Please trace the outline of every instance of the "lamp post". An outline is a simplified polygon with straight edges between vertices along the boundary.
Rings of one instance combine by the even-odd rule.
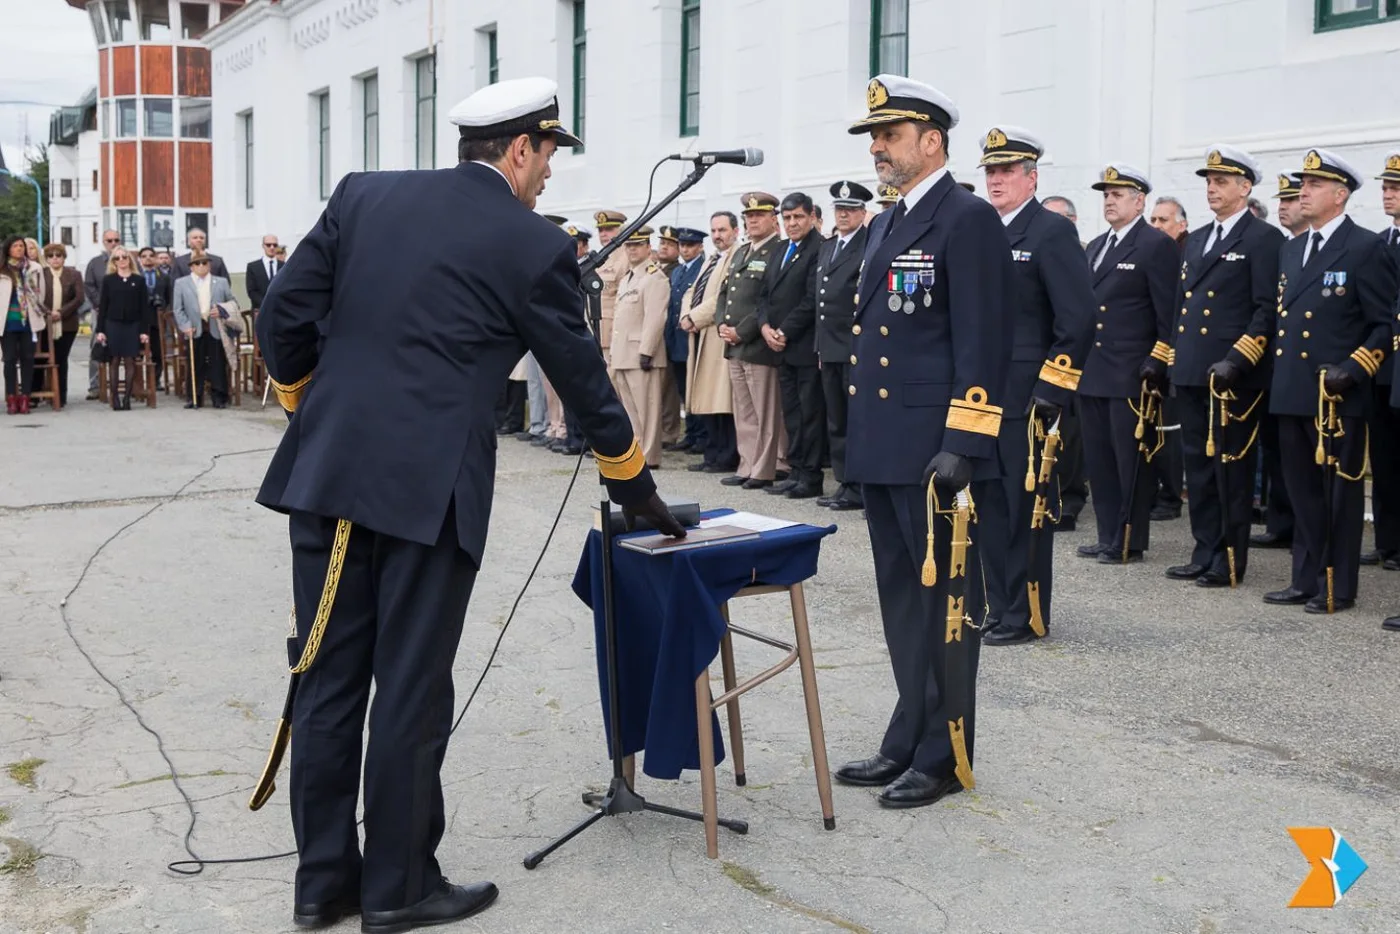
[[[14,172],[5,168],[0,168],[0,174],[26,182],[34,188],[36,197],[36,216],[37,240],[41,246],[47,242],[47,238],[44,233],[44,222],[42,202],[42,190],[38,182],[30,176]]]

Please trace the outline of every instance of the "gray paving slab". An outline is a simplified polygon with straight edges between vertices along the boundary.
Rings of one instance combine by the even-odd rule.
[[[1396,673],[1400,642],[1377,627],[1400,603],[1400,574],[1364,568],[1359,608],[1328,620],[1261,604],[1258,594],[1285,581],[1286,554],[1257,552],[1241,590],[1205,592],[1161,576],[1187,553],[1186,521],[1156,524],[1146,564],[1108,569],[1072,556],[1086,531],[1059,536],[1053,638],[1032,646],[982,652],[976,791],[912,813],[878,810],[871,791],[836,788],[837,831],[822,830],[797,677],[783,676],[744,700],[750,785],[739,789],[721,767],[720,809],[753,825],[745,838],[722,832],[719,862],[707,860],[697,826],[649,815],[608,820],[529,873],[519,859],[584,815],[577,793],[607,780],[589,614],[568,589],[597,490],[586,464],[554,541],[444,766],[450,824],[439,857],[455,879],[491,878],[503,887],[499,905],[452,930],[492,932],[1183,932],[1376,932],[1400,930]],[[291,589],[284,520],[251,501],[283,421],[271,408],[188,412],[164,398],[159,409],[112,413],[91,402],[0,424],[0,766],[40,758],[31,788],[0,772],[0,933],[290,931],[292,861],[213,867],[193,879],[170,873],[190,821],[155,742],[81,656],[58,609],[98,546],[133,521],[97,555],[67,606],[74,636],[159,735],[199,813],[191,846],[205,858],[246,856],[292,848],[285,791],[255,815],[245,807],[284,693],[282,641]],[[867,754],[878,740],[894,696],[876,606],[868,536],[860,516],[723,488],[670,454],[658,479],[669,492],[838,526],[808,592],[831,761]],[[501,445],[492,533],[456,665],[459,701],[474,682],[567,487],[573,461],[506,439]],[[1337,826],[1371,867],[1333,911],[1285,909],[1307,866],[1285,831],[1289,825]],[[763,597],[736,606],[736,617],[780,633],[790,618],[781,598]],[[698,783],[692,774],[675,783],[644,780],[640,790],[661,802],[698,807]],[[764,652],[741,645],[740,667],[760,665]]]

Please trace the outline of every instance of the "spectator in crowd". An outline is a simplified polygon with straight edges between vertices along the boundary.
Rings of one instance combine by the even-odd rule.
[[[7,414],[27,414],[31,408],[27,388],[31,385],[33,376],[35,335],[45,328],[44,317],[33,293],[34,277],[28,259],[25,238],[11,236],[6,239],[0,253],[0,308],[5,309],[3,330],[0,334],[0,351],[3,355],[4,377]]]
[[[184,408],[200,408],[211,397],[213,408],[220,409],[227,405],[229,363],[217,326],[210,325],[211,319],[227,319],[227,313],[219,307],[220,303],[235,301],[227,279],[214,274],[209,256],[199,251],[190,256],[190,275],[177,279],[174,284],[172,307],[177,326],[186,338],[194,342],[194,388]],[[210,390],[210,396],[205,395],[206,383]]]
[[[95,318],[99,303],[99,294],[103,280],[107,274],[107,268],[111,253],[121,242],[119,232],[114,229],[103,230],[102,238],[103,250],[89,261],[84,274],[84,289],[87,302],[94,314],[92,330],[89,339],[89,360],[87,401],[98,399],[98,355],[91,352],[96,339]]]
[[[35,238],[25,238],[26,252],[26,257],[29,264],[33,264],[37,267],[42,264],[42,255],[39,243]]]
[[[60,404],[66,407],[68,400],[68,358],[79,329],[79,312],[84,300],[82,275],[74,268],[65,264],[67,256],[66,247],[60,243],[50,243],[43,250],[46,266],[38,277],[37,295],[41,308],[47,316],[49,325],[47,337],[53,349],[53,361],[56,366]],[[30,391],[38,391],[40,387],[37,377]]]
[[[1155,521],[1172,520],[1180,517],[1183,503],[1184,461],[1176,399],[1174,395],[1169,395],[1162,400],[1163,449],[1152,461],[1152,467],[1157,480],[1157,490],[1150,518]],[[1184,251],[1189,233],[1186,211],[1180,201],[1170,196],[1162,196],[1156,200],[1150,219],[1152,225],[1168,235],[1176,242],[1179,252]]]
[[[1247,202],[1249,209],[1258,219],[1269,221],[1269,210],[1257,197],[1250,197]]]
[[[148,344],[153,315],[145,281],[131,255],[125,248],[120,246],[113,250],[108,261],[108,271],[101,284],[97,306],[96,341],[105,347],[110,366],[109,385],[112,410],[129,410],[132,387],[137,377],[136,359]],[[124,393],[119,379],[124,365],[126,376]]]
[[[138,261],[142,275],[146,282],[149,300],[152,306],[152,316],[155,322],[149,333],[149,345],[152,357],[155,361],[160,361],[162,357],[160,313],[170,306],[172,281],[167,272],[161,269],[154,250],[150,246],[141,248],[138,254]],[[161,385],[163,378],[163,367],[158,364],[155,368],[157,388]]]
[[[275,257],[279,265],[286,263],[288,257],[287,248],[283,245],[279,245],[275,252]]]
[[[1077,226],[1078,221],[1077,210],[1074,204],[1069,198],[1062,196],[1048,196],[1042,202],[1043,207],[1065,217]],[[1081,240],[1081,246],[1087,246],[1087,243]]]
[[[173,256],[170,250],[166,248],[160,248],[156,252],[157,263],[161,270],[169,276],[173,268]]]
[[[245,275],[245,286],[251,306],[255,310],[261,306],[270,283],[281,267],[284,261],[278,259],[277,254],[279,246],[277,236],[266,233],[262,238],[262,247],[263,255],[247,264]]]
[[[1061,414],[1061,444],[1057,472],[1059,477],[1061,497],[1061,518],[1054,528],[1056,532],[1075,531],[1078,516],[1087,502],[1089,494],[1085,473],[1081,435],[1079,402],[1077,393],[1071,404]],[[1042,206],[1065,217],[1077,226],[1078,220],[1077,209],[1069,198],[1062,196],[1049,196],[1042,200]],[[1081,239],[1081,247],[1087,247],[1087,243]]]
[[[1189,232],[1187,214],[1180,201],[1170,195],[1157,198],[1149,219],[1153,226],[1165,233],[1177,243],[1179,248],[1184,248],[1185,240]]]
[[[729,474],[737,469],[739,460],[732,403],[732,387],[724,351],[726,345],[717,330],[716,316],[722,284],[726,282],[738,235],[738,219],[732,212],[722,211],[711,216],[711,240],[715,250],[681,301],[680,328],[689,335],[686,388],[686,410],[703,422],[705,442],[702,462],[690,467],[691,471]]]
[[[206,251],[207,235],[201,228],[193,227],[187,234],[187,242],[191,252],[176,257],[173,262],[173,278],[177,280],[192,274],[192,260],[195,255],[205,256],[209,262],[209,273],[217,278],[221,278],[228,282],[231,278],[223,259],[216,254]]]

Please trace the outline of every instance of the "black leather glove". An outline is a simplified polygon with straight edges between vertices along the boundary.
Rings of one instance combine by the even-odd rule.
[[[1062,412],[1061,406],[1037,396],[1033,395],[1029,400],[1025,414],[1029,417],[1033,412],[1037,419],[1047,426],[1052,425]]]
[[[1232,388],[1242,374],[1239,368],[1229,360],[1222,360],[1212,365],[1207,373],[1214,378],[1214,383],[1218,388],[1223,390]]]
[[[1356,381],[1349,371],[1339,366],[1328,366],[1323,368],[1324,373],[1323,382],[1324,391],[1330,395],[1336,396],[1342,394],[1356,385]]]
[[[1141,364],[1139,371],[1139,379],[1148,383],[1149,387],[1160,392],[1164,388],[1166,381],[1166,365],[1155,358],[1150,357]]]
[[[643,354],[639,356],[640,368],[644,371],[650,371],[653,366],[653,359],[651,355]]]
[[[966,488],[971,481],[973,470],[971,462],[961,455],[944,451],[935,455],[926,467],[923,475],[922,484],[926,488],[930,480],[936,477],[936,485],[943,490],[954,493]]]
[[[687,536],[684,527],[676,520],[658,494],[654,492],[645,502],[630,507],[622,506],[624,525],[627,531],[634,531],[638,519],[645,519],[656,530],[674,538],[683,538]]]

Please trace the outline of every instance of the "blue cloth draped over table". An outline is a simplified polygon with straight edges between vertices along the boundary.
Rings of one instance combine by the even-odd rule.
[[[719,607],[744,587],[756,584],[787,586],[806,580],[816,574],[821,539],[837,531],[835,526],[800,525],[763,533],[760,538],[652,556],[615,546],[613,564],[617,627],[623,751],[626,756],[644,750],[643,772],[656,779],[678,779],[682,770],[700,768],[694,689],[695,679],[718,654],[725,626]],[[596,530],[590,532],[572,584],[574,592],[594,611],[596,653],[605,735],[610,729],[607,716],[608,702],[603,608],[602,535]],[[717,763],[724,757],[717,717],[712,715]],[[722,517],[734,510],[720,509],[703,513],[704,518]]]

